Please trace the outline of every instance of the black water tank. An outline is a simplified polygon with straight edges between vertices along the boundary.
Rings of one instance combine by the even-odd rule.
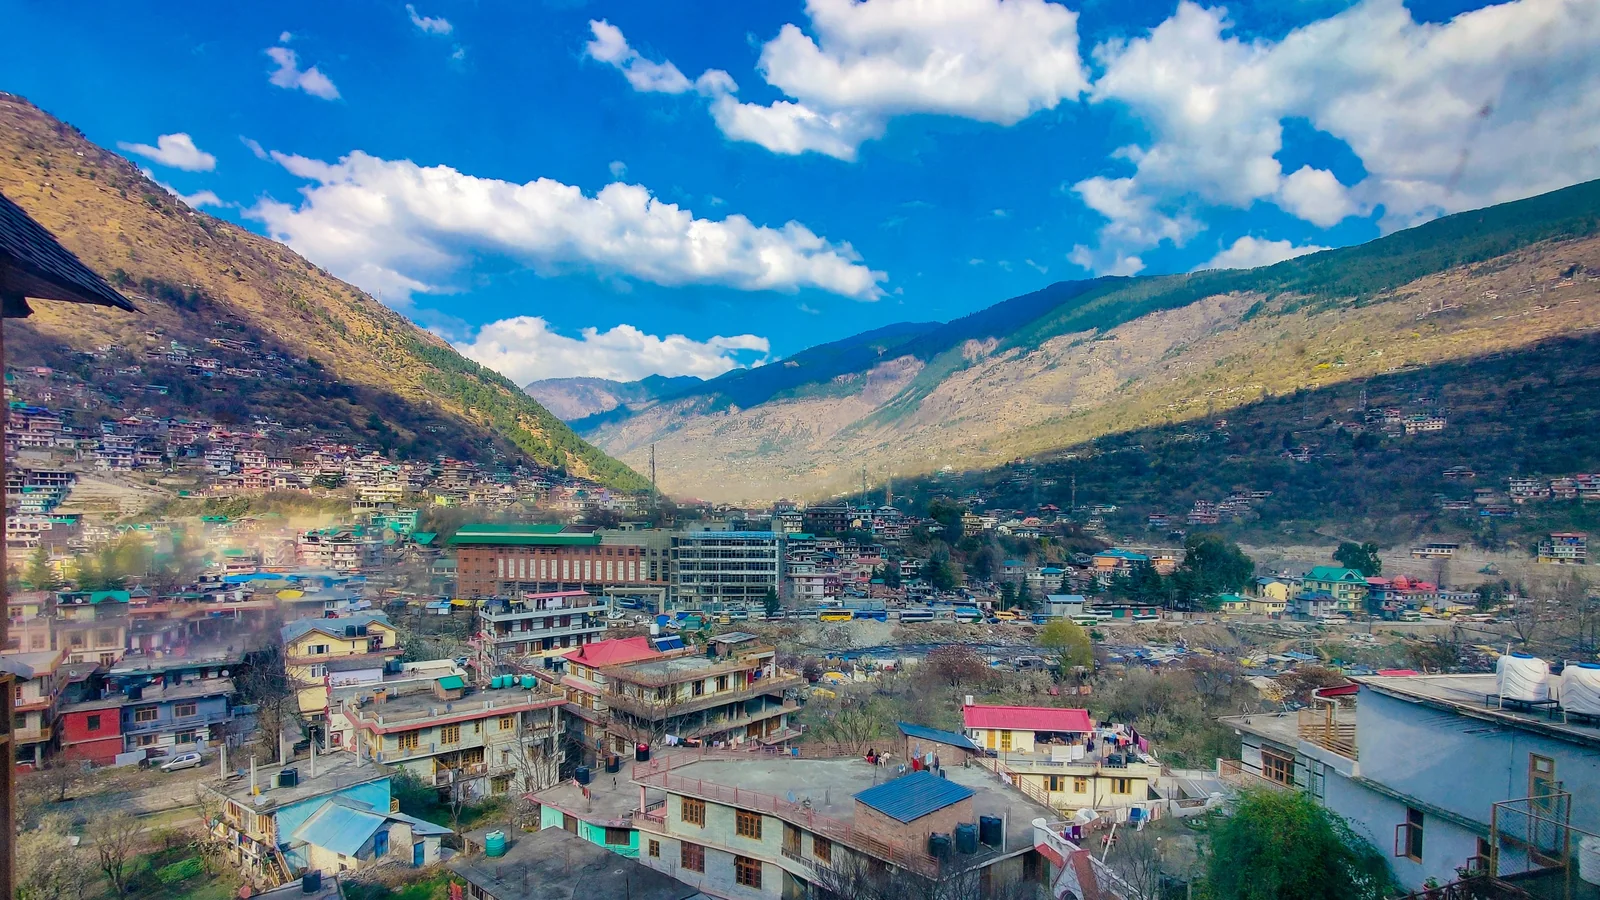
[[[278,776],[278,787],[283,788],[289,788],[298,786],[298,772],[297,768],[292,767],[282,769]]]
[[[589,766],[585,765],[580,765],[576,767],[575,777],[579,785],[588,785],[591,780],[591,771]]]
[[[956,826],[954,832],[955,851],[962,854],[973,854],[977,852],[978,846],[978,826],[974,823],[963,823]]]
[[[647,762],[650,758],[650,746],[646,743],[640,743],[636,745],[635,758],[636,762]]]
[[[928,852],[930,856],[941,860],[949,858],[951,847],[951,840],[949,834],[937,833],[931,833],[928,840]]]
[[[613,754],[606,757],[605,768],[605,772],[612,774],[619,773],[621,764],[619,755]]]
[[[1004,838],[1003,831],[1003,820],[996,816],[979,816],[979,840],[982,844],[996,848],[1002,847]]]
[[[308,894],[312,894],[321,890],[322,882],[322,873],[318,870],[312,870],[305,873],[302,877],[302,892]]]

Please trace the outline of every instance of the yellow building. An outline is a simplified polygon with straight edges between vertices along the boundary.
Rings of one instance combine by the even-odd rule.
[[[1120,809],[1143,805],[1150,798],[1149,784],[1160,772],[1160,766],[1131,747],[1121,749],[1098,732],[1085,709],[967,705],[963,710],[966,734],[985,754],[978,758],[979,763],[1007,777],[1028,797],[1066,814],[1085,808]]]
[[[297,688],[300,711],[318,722],[325,718],[328,707],[329,687],[381,682],[385,663],[401,656],[398,633],[382,612],[362,612],[347,617],[302,619],[283,625],[281,633],[287,675]]]

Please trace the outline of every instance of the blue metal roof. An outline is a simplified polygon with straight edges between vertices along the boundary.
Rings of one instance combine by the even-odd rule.
[[[905,722],[896,723],[901,732],[909,737],[945,744],[975,751],[979,749],[968,737],[959,733],[940,730]]]
[[[287,643],[313,631],[318,631],[334,636],[344,636],[346,626],[368,626],[374,623],[392,627],[387,615],[381,612],[367,612],[339,618],[311,618],[296,620],[285,624],[280,630],[281,641]]]
[[[355,856],[361,848],[384,823],[385,816],[329,800],[293,832],[292,838],[330,851],[348,856]]]
[[[893,780],[856,794],[853,798],[871,808],[903,823],[908,823],[974,795],[975,791],[959,784],[923,771]]]

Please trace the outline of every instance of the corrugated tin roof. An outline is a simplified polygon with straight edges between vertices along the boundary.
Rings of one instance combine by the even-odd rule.
[[[583,665],[594,667],[617,665],[655,657],[660,655],[656,650],[651,648],[649,638],[642,636],[627,638],[598,641],[586,645],[565,655],[565,659]]]
[[[375,623],[390,627],[393,627],[386,614],[381,612],[366,612],[338,618],[310,618],[293,621],[282,626],[280,634],[283,642],[287,643],[313,631],[317,631],[337,637],[343,637],[347,626],[368,626]]]
[[[469,545],[507,545],[518,546],[561,545],[598,545],[602,542],[600,534],[566,531],[559,525],[490,524],[465,525],[453,535],[449,542],[452,546]]]
[[[464,680],[461,676],[455,675],[451,675],[438,679],[438,684],[441,689],[450,690],[464,689],[466,685]]]
[[[898,726],[901,732],[909,737],[945,744],[975,751],[979,749],[971,740],[964,735],[959,733],[940,730],[905,722],[898,722]]]
[[[293,838],[342,855],[355,856],[361,848],[384,823],[385,817],[368,810],[328,800],[292,833]]]
[[[1084,733],[1092,730],[1092,722],[1087,711],[1079,708],[1000,706],[973,705],[963,708],[964,727],[971,728]]]
[[[924,771],[915,773],[876,786],[855,795],[854,799],[881,813],[904,823],[908,823],[974,795],[975,790]]]
[[[129,311],[136,311],[136,307],[69,251],[62,247],[48,231],[11,200],[0,193],[0,280],[8,291],[15,291],[25,297],[112,306]],[[4,312],[10,318],[28,315],[25,302],[20,309],[9,309]]]

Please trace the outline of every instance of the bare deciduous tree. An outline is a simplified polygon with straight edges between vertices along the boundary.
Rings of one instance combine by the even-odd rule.
[[[1133,893],[1144,900],[1160,900],[1160,891],[1162,879],[1162,849],[1159,839],[1149,831],[1120,830],[1118,834],[1118,840],[1106,858],[1107,868]]]
[[[91,814],[85,829],[85,836],[96,859],[100,870],[111,884],[118,897],[127,896],[129,867],[139,847],[142,825],[136,816],[124,809],[100,809]]]

